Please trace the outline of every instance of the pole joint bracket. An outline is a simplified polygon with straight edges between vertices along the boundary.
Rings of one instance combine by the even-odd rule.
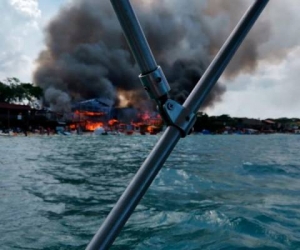
[[[169,99],[163,104],[162,108],[163,118],[168,125],[177,127],[180,131],[181,133],[181,137],[184,137],[190,133],[194,124],[196,120],[196,115],[187,108],[181,105],[175,101],[171,99]]]
[[[158,66],[154,71],[144,74],[140,74],[139,77],[141,82],[151,99],[154,99],[160,107],[163,104],[167,98],[168,100],[168,94],[170,90],[170,87],[166,78],[160,66]]]
[[[166,78],[160,66],[158,66],[155,70],[145,74],[140,74],[139,77],[141,82],[151,99],[155,100],[158,106],[158,109],[164,121],[169,125],[177,127],[180,131],[182,137],[185,137],[191,130],[196,118],[195,114],[191,114],[189,110],[181,105],[175,101],[169,98],[170,87]]]

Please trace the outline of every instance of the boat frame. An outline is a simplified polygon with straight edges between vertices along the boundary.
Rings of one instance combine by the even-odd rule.
[[[113,208],[89,244],[86,249],[89,250],[108,249],[113,243],[115,239],[144,195],[177,143],[181,137],[185,137],[189,132],[195,121],[195,115],[201,106],[230,61],[237,50],[267,4],[269,0],[255,0],[245,13],[217,54],[195,87],[186,100],[183,105],[181,105],[170,99],[168,95],[170,88],[161,68],[157,65],[141,27],[129,0],[111,0],[112,5],[122,27],[123,31],[132,53],[141,71],[140,79],[145,89],[151,98],[155,100],[161,115],[168,126],[163,134]]]

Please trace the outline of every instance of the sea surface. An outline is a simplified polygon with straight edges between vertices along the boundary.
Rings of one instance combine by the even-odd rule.
[[[193,135],[181,140],[115,242],[111,249],[159,249],[163,250],[210,249],[300,249],[300,135]],[[19,249],[72,250],[85,248],[160,136],[141,135],[125,136],[62,136],[58,136],[0,137],[0,250]]]

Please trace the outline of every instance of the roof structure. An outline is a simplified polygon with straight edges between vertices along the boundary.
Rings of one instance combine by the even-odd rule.
[[[28,105],[22,105],[14,104],[4,103],[0,103],[0,108],[8,109],[23,110],[31,110],[31,107]]]

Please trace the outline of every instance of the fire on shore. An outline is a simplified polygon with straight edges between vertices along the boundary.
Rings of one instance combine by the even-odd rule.
[[[49,108],[35,109],[29,106],[23,105],[0,103],[0,131],[40,131],[58,131],[58,129],[62,129],[65,131],[79,130],[85,132],[92,132],[101,127],[106,131],[110,131],[121,132],[129,134],[136,132],[143,134],[147,133],[154,134],[161,131],[163,126],[163,121],[157,112],[149,110],[126,107],[115,107],[104,99],[93,99],[72,104],[72,109],[68,112],[55,112]]]
[[[105,129],[105,131],[115,131],[123,133],[131,134],[136,131],[142,134],[148,133],[151,134],[155,134],[162,130],[163,122],[159,114],[156,114],[154,111],[151,115],[149,111],[141,111],[137,113],[135,117],[130,117],[133,119],[129,120],[128,118],[119,120],[116,115],[112,119],[107,119],[107,114],[103,112],[99,112],[85,111],[76,110],[72,120],[68,122],[68,126],[70,130],[75,130],[79,128],[84,131],[92,132],[101,127]],[[122,108],[117,111],[122,112]],[[128,109],[123,109],[124,111],[128,111]],[[131,110],[132,112],[136,110]]]
[[[98,128],[101,127],[108,131],[113,131],[124,132],[129,134],[138,131],[142,134],[147,133],[154,134],[162,130],[163,122],[158,113],[149,109],[141,108],[139,109],[131,107],[114,107],[112,101],[104,98],[97,98],[84,101],[73,104],[71,117],[68,118],[68,124],[70,129],[77,129],[79,128],[84,131],[94,131]]]

